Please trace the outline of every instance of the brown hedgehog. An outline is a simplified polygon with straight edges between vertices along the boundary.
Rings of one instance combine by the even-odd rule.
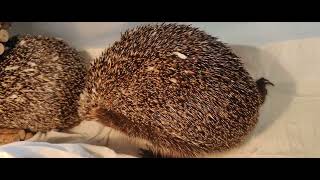
[[[70,128],[78,124],[79,120],[77,111],[80,94],[84,87],[85,69],[83,61],[78,52],[63,41],[54,38],[41,36],[22,35],[13,37],[5,45],[10,48],[0,57],[0,129],[10,129],[15,130],[23,129],[35,132],[39,131],[43,132],[55,129],[61,129]]]
[[[265,85],[271,82],[264,79],[255,82],[245,69],[239,57],[234,54],[230,48],[215,38],[198,29],[187,25],[169,24],[146,25],[127,31],[121,36],[121,40],[116,42],[99,57],[93,61],[88,74],[86,86],[81,96],[79,114],[83,119],[96,120],[120,132],[133,139],[146,144],[149,150],[143,150],[145,156],[151,151],[154,156],[165,157],[198,157],[210,153],[223,151],[234,147],[244,140],[256,125],[258,119],[259,109],[263,103],[266,93]]]

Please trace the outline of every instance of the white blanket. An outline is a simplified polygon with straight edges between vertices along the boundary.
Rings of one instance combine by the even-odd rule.
[[[274,83],[276,87],[268,87],[269,91],[266,101],[261,110],[261,114],[258,125],[253,134],[244,145],[229,152],[210,156],[211,157],[320,157],[320,63],[320,38],[296,40],[269,44],[258,47],[238,46],[233,46],[233,48],[238,55],[244,58],[245,64],[254,78],[265,77]],[[112,131],[94,122],[83,122],[81,125],[71,130],[70,133],[63,133],[51,132],[44,134],[39,133],[28,142],[11,144],[0,147],[0,157],[128,157],[137,156],[137,147],[131,145],[128,141]],[[103,49],[86,49],[91,57],[96,57]]]

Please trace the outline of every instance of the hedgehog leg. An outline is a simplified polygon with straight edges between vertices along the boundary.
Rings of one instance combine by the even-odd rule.
[[[22,141],[27,140],[33,137],[33,136],[37,133],[28,129],[23,130],[25,131],[25,138],[23,139],[20,140]]]
[[[139,149],[140,153],[138,154],[143,158],[166,158],[158,154],[156,154],[150,150],[143,149]]]

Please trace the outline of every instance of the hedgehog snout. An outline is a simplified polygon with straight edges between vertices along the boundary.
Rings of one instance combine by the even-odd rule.
[[[96,108],[98,108],[98,103],[85,92],[80,95],[80,104],[78,112],[79,116],[82,119],[80,120],[85,120],[89,121],[96,120],[94,113]]]

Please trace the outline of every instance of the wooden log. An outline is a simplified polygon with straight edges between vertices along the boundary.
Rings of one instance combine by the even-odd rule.
[[[1,43],[0,44],[0,55],[2,55],[4,53],[5,49],[4,45]]]
[[[0,28],[2,29],[6,29],[7,30],[11,28],[12,23],[10,22],[0,22]]]
[[[1,29],[0,32],[0,42],[7,42],[9,39],[9,34],[7,30],[3,29]]]

